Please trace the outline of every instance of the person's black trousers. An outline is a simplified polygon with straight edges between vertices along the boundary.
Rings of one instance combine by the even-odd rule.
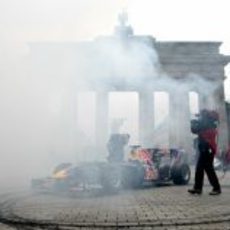
[[[202,191],[204,178],[204,172],[206,172],[208,179],[213,188],[214,191],[219,191],[221,190],[219,182],[213,166],[214,154],[210,147],[208,143],[204,142],[200,142],[198,148],[199,146],[199,152],[200,152],[196,167],[195,178],[195,182],[194,189]]]

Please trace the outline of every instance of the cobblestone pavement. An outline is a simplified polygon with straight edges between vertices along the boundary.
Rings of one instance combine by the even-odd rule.
[[[189,195],[186,190],[192,186],[174,186],[170,185],[133,190],[122,191],[117,194],[101,194],[97,192],[72,195],[71,197],[64,194],[60,195],[44,194],[33,194],[29,192],[22,192],[7,194],[0,196],[0,222],[8,225],[15,229],[62,229],[66,230],[79,229],[85,230],[94,229],[133,229],[138,230],[142,229],[147,230],[153,229],[160,230],[167,229],[171,230],[176,229],[182,230],[193,229],[230,229],[230,172],[221,181],[223,193],[219,196],[211,196],[207,194],[212,188],[206,184],[202,195]],[[7,229],[0,225],[0,229]]]

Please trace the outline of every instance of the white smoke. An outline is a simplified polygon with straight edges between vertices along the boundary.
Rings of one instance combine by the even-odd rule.
[[[28,0],[24,0],[24,7],[17,1],[10,0],[0,4],[5,12],[0,16],[4,23],[0,25],[1,30],[0,51],[0,142],[1,159],[0,166],[0,185],[26,182],[32,177],[43,176],[47,175],[55,164],[65,161],[73,162],[80,159],[87,160],[96,152],[87,134],[88,130],[78,130],[75,118],[75,97],[76,89],[91,90],[92,86],[105,90],[115,91],[120,87],[126,90],[128,85],[133,91],[146,87],[150,90],[157,88],[171,89],[175,94],[184,91],[197,89],[206,95],[210,94],[215,90],[216,84],[192,73],[186,77],[186,81],[173,80],[167,73],[163,73],[159,61],[158,55],[154,47],[151,38],[144,38],[122,41],[117,38],[99,38],[92,42],[75,43],[63,42],[71,37],[73,41],[81,39],[80,31],[84,29],[89,37],[97,35],[98,31],[104,31],[108,22],[111,26],[116,17],[111,15],[121,6],[116,2],[105,0],[101,3],[107,6],[113,2],[112,6],[108,8],[107,17],[108,21],[98,19],[100,23],[94,22],[99,13],[94,12],[91,1],[68,1],[64,10],[71,13],[62,13],[62,1],[40,1],[35,4]],[[77,8],[83,6],[83,11],[71,8],[71,2]],[[63,24],[55,21],[60,16],[63,20]],[[63,29],[66,24],[70,26],[67,30]],[[73,23],[77,14],[77,23]],[[23,10],[27,5],[30,10]],[[30,41],[41,41],[36,44]],[[52,42],[40,42],[48,40]],[[29,36],[26,31],[30,30]]]

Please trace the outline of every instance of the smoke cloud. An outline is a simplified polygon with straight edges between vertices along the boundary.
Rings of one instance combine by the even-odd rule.
[[[89,42],[84,42],[77,45],[73,42],[65,42],[69,40],[76,41],[81,40],[83,27],[88,38],[96,37],[99,31],[104,31],[113,24],[116,19],[116,14],[120,9],[123,1],[110,1],[106,0],[100,1],[99,12],[94,10],[95,1],[67,1],[63,10],[63,1],[36,1],[24,0],[22,5],[20,1],[10,0],[1,2],[0,27],[1,31],[0,42],[0,142],[0,180],[1,186],[15,186],[21,184],[28,185],[28,181],[34,177],[47,176],[56,164],[67,161],[74,162],[82,160],[97,159],[95,142],[86,134],[92,130],[77,130],[78,125],[76,120],[77,112],[75,107],[77,103],[76,89],[91,90],[93,86],[101,90],[115,91],[119,88],[126,90],[128,85],[133,91],[146,87],[150,90],[157,88],[170,88],[175,94],[180,91],[187,91],[196,89],[208,94],[214,91],[216,86],[211,82],[204,81],[202,77],[192,73],[179,83],[162,71],[157,52],[152,45],[151,37],[143,41],[134,40],[130,42],[119,41],[119,37],[114,40],[104,37],[100,37],[94,40],[92,47]],[[107,15],[94,22],[96,17],[100,17],[100,11]],[[102,10],[102,6],[108,8],[106,13]],[[56,22],[60,16],[63,23]],[[131,103],[127,108],[127,112],[133,106]],[[88,115],[91,111],[86,110],[86,121]],[[69,29],[62,29],[69,24]],[[128,121],[132,125],[138,118],[134,121]],[[24,10],[25,6],[31,10]],[[131,136],[136,134],[130,132]],[[204,86],[207,90],[203,91]]]

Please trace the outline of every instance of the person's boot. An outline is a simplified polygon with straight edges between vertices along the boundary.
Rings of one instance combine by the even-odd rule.
[[[221,190],[219,188],[218,190],[214,190],[209,193],[209,195],[220,195],[221,194]]]
[[[202,194],[202,190],[198,189],[188,189],[188,192],[191,194],[198,194],[198,195]]]

